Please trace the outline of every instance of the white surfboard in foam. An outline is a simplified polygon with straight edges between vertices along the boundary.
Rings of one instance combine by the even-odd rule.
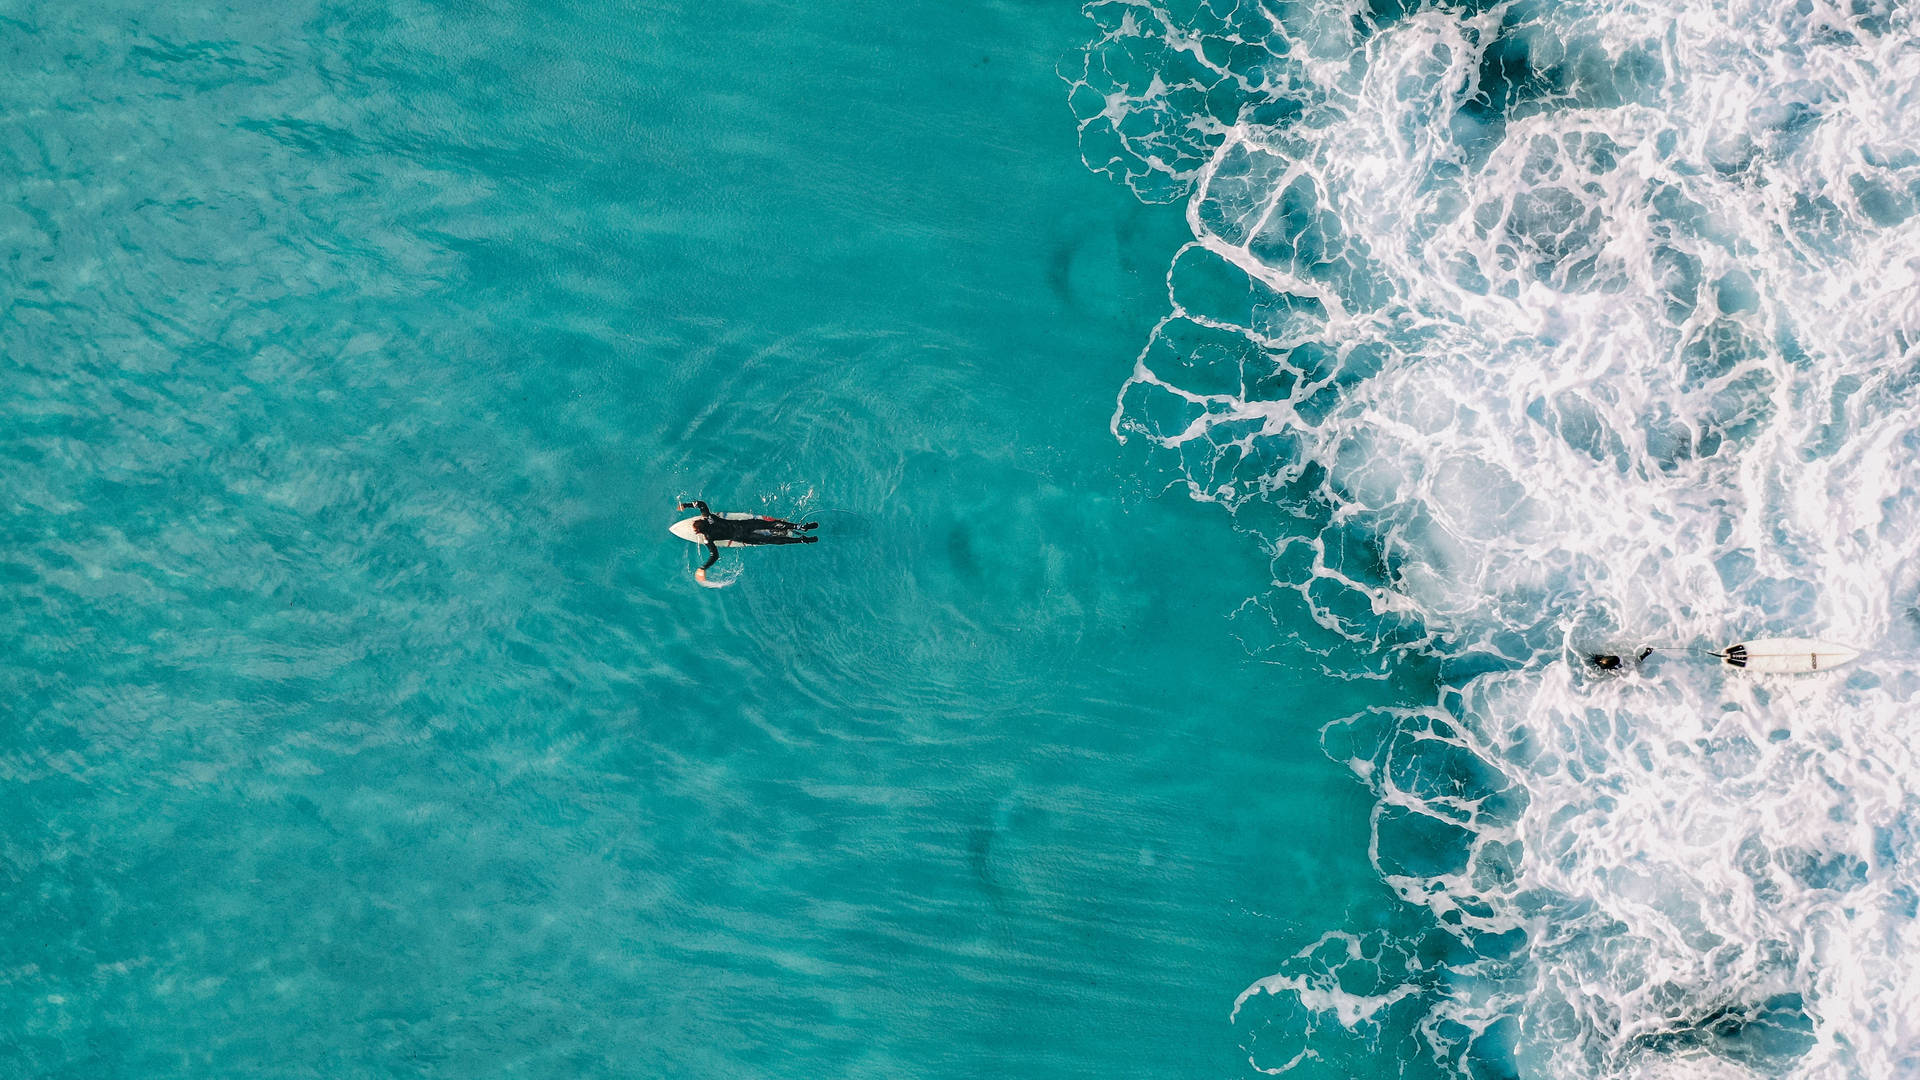
[[[1860,655],[1857,649],[1841,644],[1809,639],[1771,638],[1751,640],[1727,646],[1719,655],[1730,666],[1757,673],[1802,673],[1822,671],[1847,663]]]
[[[694,525],[701,520],[697,515],[677,522],[669,527],[669,532],[682,539],[697,544],[704,545],[708,542],[694,531]],[[712,515],[716,517],[732,520],[749,520],[760,516],[752,513],[731,512]],[[715,543],[719,547],[740,547],[748,545],[733,540],[722,540]]]

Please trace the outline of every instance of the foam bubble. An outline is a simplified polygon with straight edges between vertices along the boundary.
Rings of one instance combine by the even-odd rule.
[[[1920,129],[1920,38],[1904,6],[1760,0],[1353,10],[1329,5],[1166,7],[1118,0],[1087,7],[1101,29],[1072,88],[1088,162],[1150,199],[1184,199],[1193,239],[1169,264],[1169,306],[1121,391],[1115,433],[1159,448],[1196,498],[1221,503],[1274,549],[1276,592],[1254,605],[1284,625],[1304,617],[1353,644],[1334,664],[1377,674],[1380,651],[1438,656],[1451,677],[1431,708],[1360,716],[1326,731],[1326,747],[1378,795],[1372,856],[1386,884],[1431,915],[1466,951],[1437,968],[1403,957],[1408,981],[1357,991],[1338,982],[1360,939],[1335,932],[1241,997],[1287,998],[1291,1012],[1260,1021],[1256,1068],[1313,1069],[1320,1040],[1366,1036],[1411,1007],[1419,1050],[1462,1072],[1488,1062],[1524,1075],[1888,1076],[1920,1067],[1920,988],[1905,961],[1920,942],[1920,787],[1908,725],[1920,688],[1920,414]],[[1850,669],[1802,680],[1755,679],[1670,650],[1627,677],[1601,678],[1578,655],[1648,643],[1709,647],[1763,635],[1830,637],[1867,647]]]

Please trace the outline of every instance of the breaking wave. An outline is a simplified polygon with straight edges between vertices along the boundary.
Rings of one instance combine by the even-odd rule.
[[[1920,773],[1915,761],[1920,640],[1920,40],[1912,8],[1873,0],[1767,0],[1465,5],[1095,0],[1084,9],[1098,28],[1070,85],[1085,161],[1150,201],[1183,201],[1192,236],[1168,266],[1169,306],[1121,390],[1115,433],[1152,447],[1196,499],[1219,503],[1273,551],[1274,589],[1249,604],[1340,676],[1376,676],[1416,656],[1439,662],[1435,700],[1332,724],[1322,743],[1377,794],[1372,857],[1385,883],[1425,914],[1425,927],[1331,932],[1243,994],[1233,1011],[1255,1069],[1295,1075],[1344,1075],[1352,1055],[1388,1051],[1468,1076],[1896,1076],[1920,1069]],[[1825,636],[1866,650],[1851,668],[1807,678],[1742,676],[1685,651],[1757,636]],[[1621,678],[1592,671],[1580,654],[1670,645]]]

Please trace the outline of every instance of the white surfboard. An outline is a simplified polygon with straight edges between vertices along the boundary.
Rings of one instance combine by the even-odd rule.
[[[1845,664],[1859,656],[1858,650],[1842,644],[1809,639],[1772,638],[1754,640],[1729,645],[1719,655],[1730,666],[1758,673],[1804,673],[1822,671]]]
[[[694,531],[694,525],[701,520],[697,515],[677,522],[669,527],[669,531],[674,535],[686,541],[704,546],[708,542]],[[732,520],[749,520],[761,517],[761,515],[737,512],[713,514],[714,517]],[[732,540],[721,540],[716,542],[717,547],[742,547],[748,545]]]

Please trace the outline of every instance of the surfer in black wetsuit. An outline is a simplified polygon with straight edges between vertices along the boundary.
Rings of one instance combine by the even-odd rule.
[[[693,525],[694,532],[704,541],[709,553],[706,563],[696,571],[696,578],[704,582],[707,570],[719,559],[718,542],[729,542],[745,546],[778,545],[817,542],[818,536],[801,534],[817,529],[817,522],[798,523],[772,517],[730,518],[714,515],[703,500],[678,505],[681,510],[698,509],[701,516]]]
[[[1625,666],[1625,662],[1622,656],[1615,654],[1590,654],[1587,659],[1592,666],[1600,671],[1613,672],[1622,670]],[[1631,661],[1636,667],[1648,657],[1654,650],[1649,647],[1644,649]]]

